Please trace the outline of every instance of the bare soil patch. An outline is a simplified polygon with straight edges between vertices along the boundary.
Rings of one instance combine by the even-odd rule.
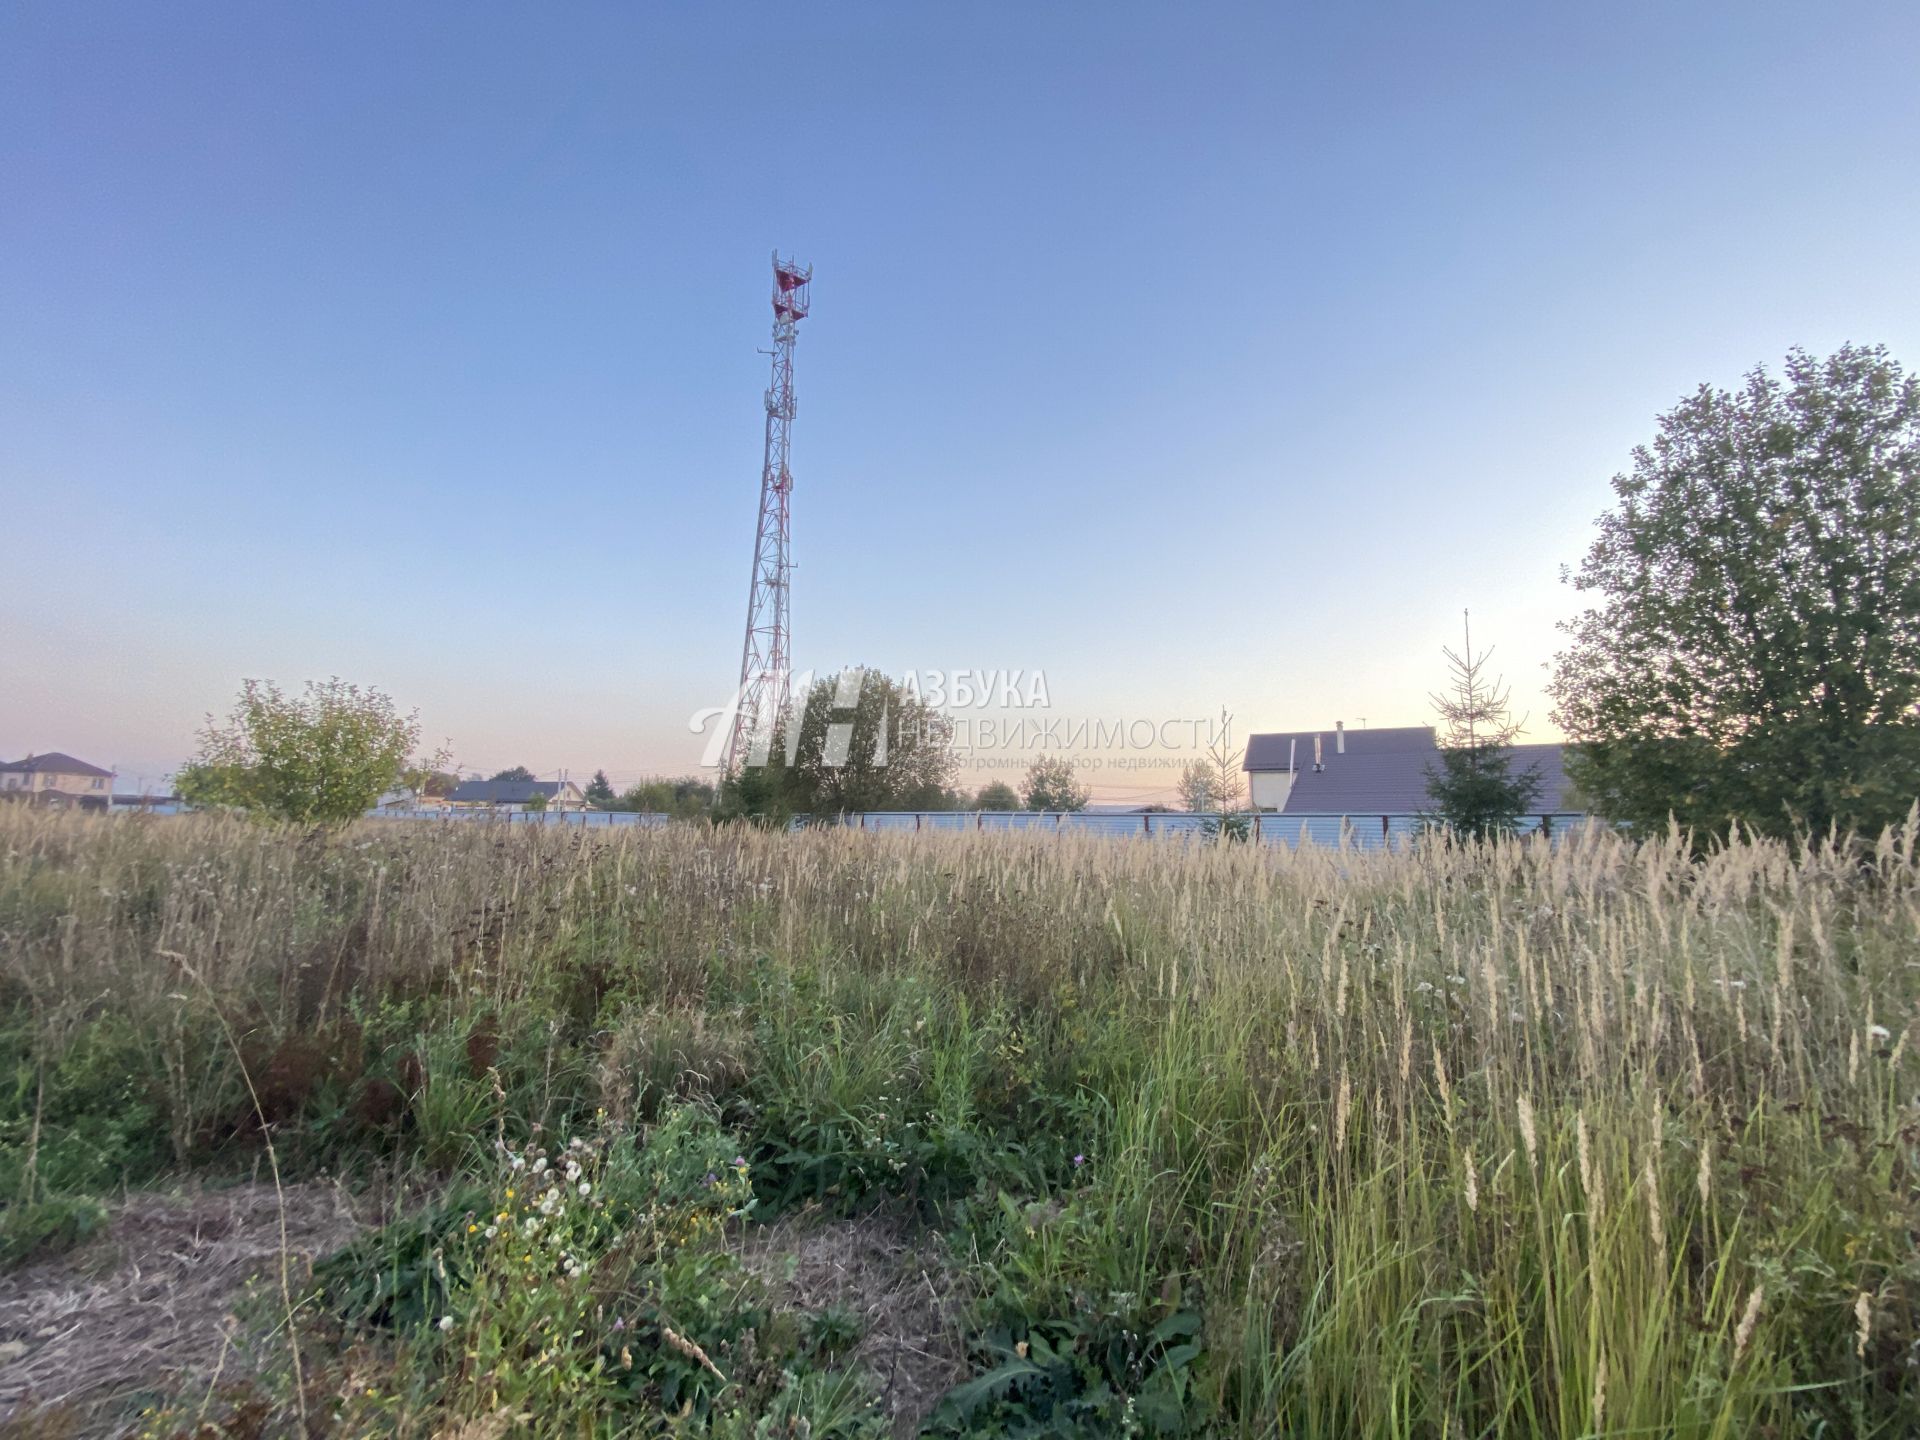
[[[859,1317],[863,1331],[849,1358],[873,1379],[897,1437],[912,1436],[943,1393],[967,1376],[959,1312],[965,1296],[935,1237],[884,1211],[850,1219],[829,1218],[809,1208],[746,1232],[742,1262],[763,1280],[776,1307],[813,1311],[839,1306]]]
[[[37,1411],[65,1411],[74,1434],[111,1435],[125,1428],[127,1405],[142,1394],[182,1395],[254,1372],[257,1359],[235,1313],[250,1287],[270,1297],[278,1294],[282,1243],[282,1200],[270,1184],[251,1183],[220,1190],[131,1196],[113,1212],[103,1232],[69,1254],[34,1263],[0,1277],[0,1429]],[[284,1192],[285,1240],[292,1288],[298,1296],[314,1261],[343,1246],[363,1224],[346,1194],[328,1182],[289,1185]]]

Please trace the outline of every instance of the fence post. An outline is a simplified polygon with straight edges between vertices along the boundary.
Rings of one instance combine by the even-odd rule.
[[[1263,843],[1261,811],[1255,810],[1253,816],[1253,840],[1256,845]]]
[[[922,824],[923,816],[921,812],[915,812],[915,829],[918,833],[922,828]]]

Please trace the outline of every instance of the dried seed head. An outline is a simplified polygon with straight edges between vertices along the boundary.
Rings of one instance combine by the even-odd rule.
[[[1536,1167],[1537,1137],[1534,1111],[1529,1098],[1523,1093],[1517,1101],[1520,1127],[1530,1170]]]
[[[1757,1284],[1750,1295],[1735,1334],[1734,1363],[1738,1363],[1748,1346],[1761,1316],[1764,1302],[1764,1287]]]
[[[1587,1197],[1590,1219],[1597,1223],[1604,1211],[1604,1204],[1599,1173],[1593,1162],[1591,1143],[1584,1113],[1576,1114],[1576,1131],[1578,1162],[1583,1192]]]
[[[1450,1125],[1452,1117],[1451,1092],[1444,1060],[1437,1042],[1434,1043],[1433,1050],[1434,1070],[1436,1081],[1443,1103],[1443,1110]]]
[[[1465,1198],[1470,1212],[1477,1212],[1478,1198],[1477,1167],[1471,1147],[1467,1147],[1464,1153],[1465,1181]]]
[[[1653,1152],[1649,1151],[1643,1167],[1642,1178],[1647,1208],[1650,1238],[1654,1247],[1660,1271],[1664,1274],[1667,1269],[1667,1244],[1660,1198],[1658,1169]]]
[[[1870,1293],[1863,1290],[1857,1296],[1854,1307],[1857,1331],[1856,1344],[1856,1356],[1864,1359],[1871,1335],[1872,1310]]]

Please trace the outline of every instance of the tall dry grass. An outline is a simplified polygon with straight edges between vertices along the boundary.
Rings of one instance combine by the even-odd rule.
[[[1198,1307],[1205,1341],[1192,1404],[1211,1434],[1314,1435],[1920,1433],[1916,1159],[1920,1146],[1920,869],[1912,823],[1867,850],[1740,841],[1699,856],[1680,838],[1635,845],[1610,834],[1391,854],[1035,837],[684,829],[611,833],[373,823],[333,836],[198,818],[96,820],[0,813],[0,952],[23,1115],[83,1043],[128,1071],[181,1166],[247,1146],[250,1112],[290,1129],[318,1112],[353,1114],[431,1164],[456,1168],[488,1127],[502,1073],[518,1120],[557,1123],[642,1074],[659,1088],[718,1080],[766,1115],[871,1114],[882,1100],[939,1124],[1028,1124],[1034,1145],[1092,1157],[1072,1236],[1038,1223],[974,1255],[984,1280],[1074,1304]],[[38,1163],[14,1127],[15,1172]]]

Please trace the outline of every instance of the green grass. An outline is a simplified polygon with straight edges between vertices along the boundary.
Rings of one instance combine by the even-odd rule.
[[[1742,843],[1705,853],[1608,837],[1386,855],[1014,837],[679,830],[592,836],[527,827],[367,825],[330,837],[200,819],[112,822],[6,813],[0,820],[0,1181],[23,1235],[42,1211],[186,1173],[234,1174],[258,1164],[267,1135],[284,1174],[409,1175],[443,1200],[374,1234],[315,1278],[261,1392],[319,1434],[881,1435],[876,1379],[846,1361],[858,1328],[834,1307],[784,1314],[741,1258],[746,1229],[801,1205],[849,1215],[883,1207],[935,1233],[960,1281],[970,1374],[924,1422],[930,1436],[1900,1436],[1919,1431],[1920,873],[1909,829],[1862,854]],[[556,1202],[511,1167],[544,1151],[549,1168],[582,1165]]]

